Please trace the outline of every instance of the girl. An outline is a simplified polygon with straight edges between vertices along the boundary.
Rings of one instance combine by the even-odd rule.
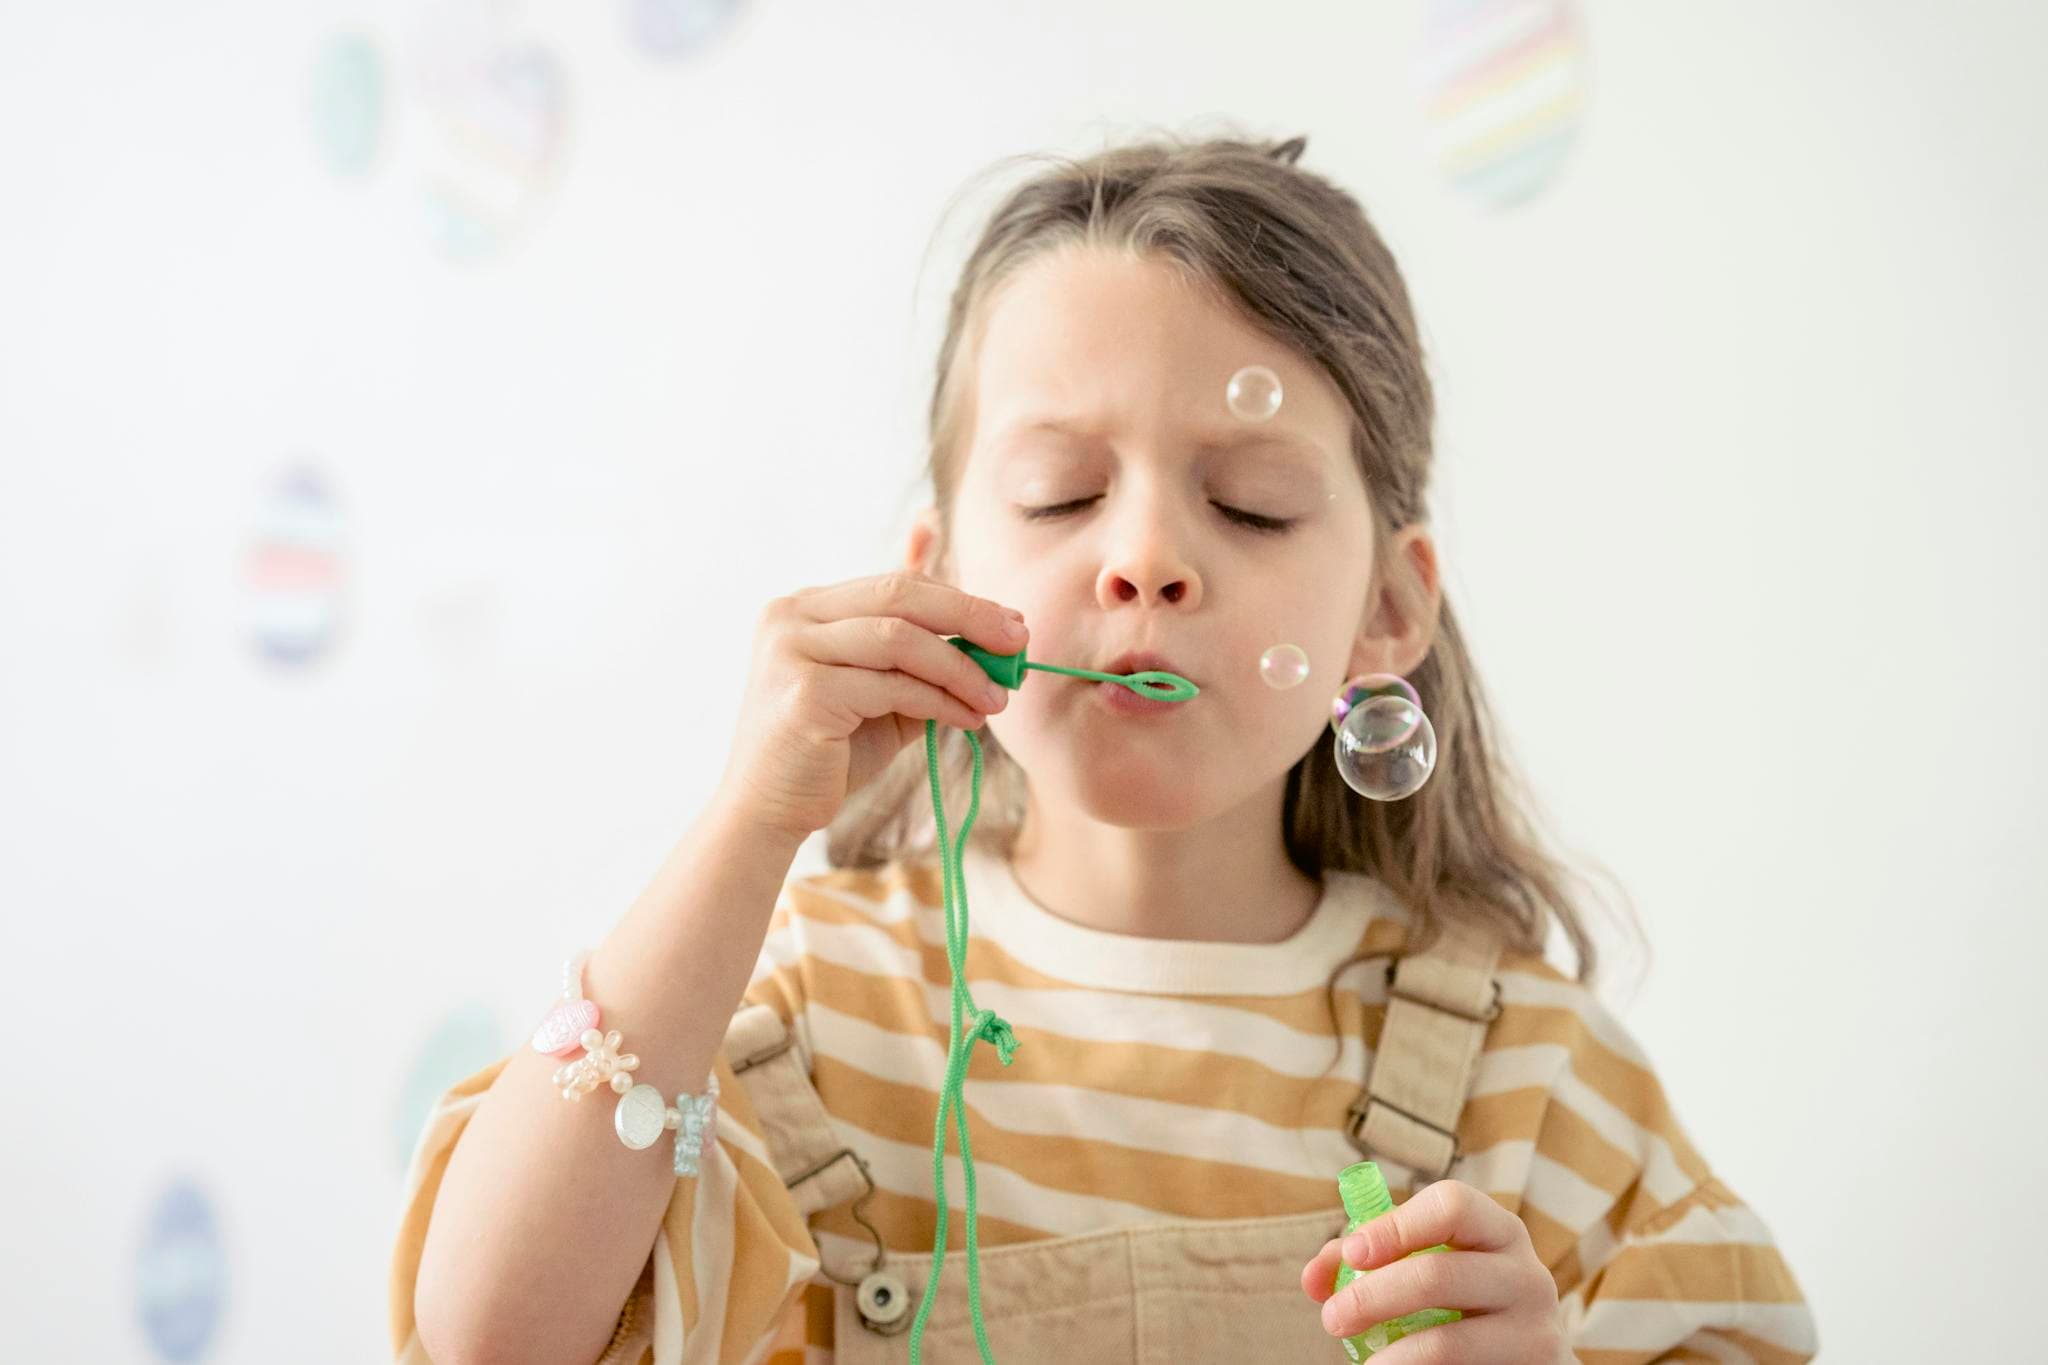
[[[737,738],[713,803],[564,991],[563,1027],[451,1089],[420,1138],[392,1271],[393,1342],[401,1360],[774,1362],[949,1361],[1342,1359],[1337,1338],[1425,1306],[1464,1314],[1386,1349],[1387,1363],[1810,1359],[1818,1343],[1798,1286],[1763,1225],[1688,1142],[1646,1059],[1590,992],[1596,954],[1578,911],[1512,803],[1425,522],[1433,402],[1406,290],[1386,248],[1351,196],[1298,166],[1299,139],[1141,144],[1044,170],[995,211],[953,296],[931,411],[931,505],[916,521],[901,572],[795,593],[763,613]],[[1404,800],[1364,800],[1337,772],[1330,701],[1367,673],[1407,677],[1440,744],[1434,773]],[[1187,703],[1137,705],[1118,687],[1045,676],[1009,692],[946,639],[1111,674],[1165,669],[1200,687]],[[1335,1177],[1364,1153],[1380,1163],[1398,1207],[1343,1243]],[[959,813],[977,777],[982,796],[950,914],[932,787]],[[1254,366],[1277,378],[1278,407],[1234,411],[1225,387]],[[1306,654],[1306,680],[1276,688],[1259,663],[1279,643]],[[824,828],[831,872],[790,877],[799,843]],[[1543,960],[1552,918],[1576,950],[1576,981]],[[963,1050],[945,1028],[956,977],[973,1007]],[[612,1125],[578,1090],[607,1077],[621,1095]],[[1339,1257],[1370,1273],[1331,1294]],[[937,767],[927,771],[925,721],[941,726]],[[673,1159],[639,1150],[673,1127]],[[949,1132],[973,1149],[934,1155]]]

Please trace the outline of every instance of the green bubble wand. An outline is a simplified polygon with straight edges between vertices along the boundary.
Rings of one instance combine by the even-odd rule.
[[[972,753],[971,799],[955,842],[949,845],[941,789],[935,720],[925,720],[925,749],[943,877],[948,953],[952,971],[951,1014],[947,1070],[935,1126],[933,1176],[937,1214],[931,1265],[924,1294],[913,1323],[910,1346],[911,1365],[919,1365],[925,1324],[934,1302],[944,1262],[948,1223],[944,1159],[948,1113],[954,1116],[964,1174],[970,1311],[982,1361],[994,1365],[980,1306],[976,1185],[961,1089],[973,1044],[984,1039],[995,1045],[1001,1065],[1009,1066],[1019,1044],[1010,1025],[991,1010],[976,1007],[963,979],[968,913],[961,859],[978,810],[983,763],[983,749],[974,731],[964,731]],[[1176,673],[1151,670],[1122,676],[1027,661],[1025,652],[997,655],[956,636],[947,641],[969,655],[993,681],[1013,691],[1022,686],[1027,669],[1122,685],[1149,699],[1178,702],[1196,697],[1200,689]],[[972,1023],[963,1034],[963,1016]]]

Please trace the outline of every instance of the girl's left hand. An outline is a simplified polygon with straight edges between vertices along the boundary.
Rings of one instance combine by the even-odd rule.
[[[1310,1298],[1322,1304],[1322,1323],[1333,1337],[1349,1337],[1372,1325],[1428,1307],[1458,1309],[1464,1317],[1404,1338],[1374,1355],[1375,1365],[1427,1365],[1439,1361],[1464,1365],[1558,1365],[1575,1360],[1561,1336],[1555,1280],[1537,1256],[1525,1224],[1485,1193],[1460,1181],[1446,1179],[1430,1183],[1402,1205],[1329,1243],[1304,1268],[1301,1285]],[[1359,1274],[1340,1292],[1332,1292],[1340,1254]],[[1410,1252],[1444,1243],[1448,1251],[1409,1257]]]

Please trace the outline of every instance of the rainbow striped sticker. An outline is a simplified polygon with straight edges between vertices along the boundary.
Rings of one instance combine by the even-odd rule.
[[[1428,0],[1416,73],[1432,153],[1449,182],[1493,211],[1526,201],[1553,181],[1575,138],[1585,97],[1586,65],[1582,29],[1570,0]]]

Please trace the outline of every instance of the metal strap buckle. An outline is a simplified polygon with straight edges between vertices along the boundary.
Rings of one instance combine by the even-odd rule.
[[[1482,1015],[1475,1015],[1466,1011],[1454,1008],[1435,1000],[1398,989],[1394,984],[1395,968],[1399,959],[1390,960],[1387,969],[1387,993],[1391,999],[1399,999],[1418,1004],[1476,1023],[1491,1023],[1501,1014],[1501,983],[1497,976],[1492,979],[1492,999],[1486,1013]]]
[[[731,1070],[735,1076],[762,1064],[786,1052],[794,1043],[794,1031],[786,1029],[781,1041],[741,1061],[732,1063]]]
[[[1462,1140],[1458,1133],[1422,1119],[1418,1116],[1377,1096],[1368,1093],[1362,1095],[1352,1103],[1347,1112],[1351,1120],[1347,1135],[1355,1149],[1368,1158],[1374,1157],[1375,1153],[1365,1142],[1362,1132],[1369,1110],[1373,1104],[1378,1104],[1422,1127],[1448,1138],[1451,1144],[1450,1158],[1443,1168],[1427,1178],[1431,1180],[1444,1179],[1462,1156]]]

